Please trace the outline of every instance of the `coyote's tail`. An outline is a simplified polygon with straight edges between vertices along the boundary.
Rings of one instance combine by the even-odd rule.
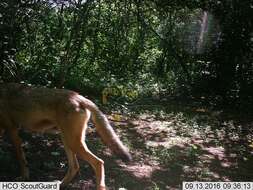
[[[96,127],[96,129],[98,133],[106,145],[117,155],[123,160],[126,161],[131,161],[132,158],[127,147],[123,145],[119,138],[114,131],[107,118],[106,117],[93,102],[83,97],[78,95],[80,97],[78,97],[81,101],[80,103],[83,108],[86,108],[91,111],[92,117],[92,119]]]

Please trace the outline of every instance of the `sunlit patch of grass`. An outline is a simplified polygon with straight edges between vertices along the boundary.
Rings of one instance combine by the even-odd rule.
[[[152,181],[152,185],[151,190],[161,190],[159,187],[156,182]]]

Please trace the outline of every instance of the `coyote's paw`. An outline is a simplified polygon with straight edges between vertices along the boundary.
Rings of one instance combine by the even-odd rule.
[[[29,180],[29,176],[19,176],[15,178],[15,181],[28,181]]]
[[[26,181],[30,179],[29,169],[26,168],[22,175],[23,180],[24,180]]]
[[[96,189],[99,190],[108,190],[108,188],[104,186],[100,186]]]
[[[29,173],[29,169],[26,169],[22,172],[21,176],[15,178],[16,181],[28,181],[30,177],[28,176],[30,176]]]

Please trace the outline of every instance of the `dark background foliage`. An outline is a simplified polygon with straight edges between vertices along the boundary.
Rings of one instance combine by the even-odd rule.
[[[213,1],[171,1],[157,0],[153,1],[129,0],[89,0],[85,1],[79,0],[35,0],[31,1],[1,0],[0,5],[0,36],[1,40],[0,49],[0,72],[1,80],[5,82],[16,81],[50,86],[65,87],[82,90],[86,93],[100,94],[104,87],[122,85],[136,90],[142,95],[170,95],[188,98],[192,97],[206,99],[208,103],[212,102],[217,105],[226,105],[244,108],[252,106],[253,85],[252,42],[252,12],[253,6],[250,0],[241,1],[237,0]]]

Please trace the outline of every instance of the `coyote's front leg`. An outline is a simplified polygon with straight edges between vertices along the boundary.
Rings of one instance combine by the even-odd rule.
[[[3,136],[4,132],[4,129],[0,128],[0,137]]]
[[[12,129],[8,129],[7,131],[11,141],[14,146],[16,154],[17,159],[19,163],[21,172],[21,180],[28,180],[29,178],[29,170],[27,166],[27,161],[26,161],[24,152],[22,146],[22,141],[18,134],[18,130],[15,128],[10,128]]]

